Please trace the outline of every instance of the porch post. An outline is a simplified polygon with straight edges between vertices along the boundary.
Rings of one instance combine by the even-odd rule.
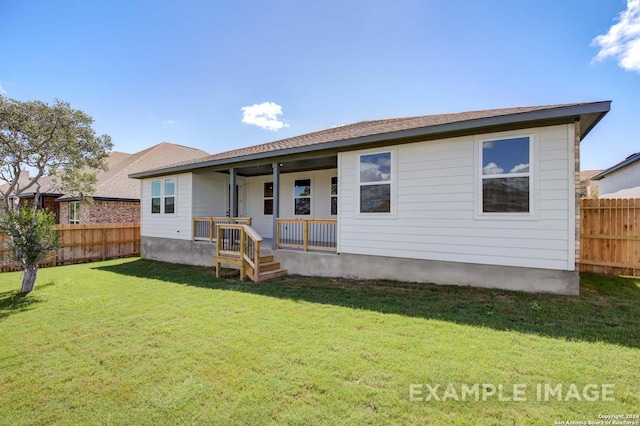
[[[236,193],[235,189],[236,185],[236,174],[234,168],[230,168],[229,171],[230,176],[229,197],[229,218],[231,223],[234,223],[234,218],[237,214],[235,210],[236,200]]]
[[[273,226],[272,249],[276,250],[277,246],[277,237],[278,233],[277,231],[278,225],[277,220],[279,217],[279,188],[280,170],[280,166],[278,162],[274,162],[272,166],[273,168]]]

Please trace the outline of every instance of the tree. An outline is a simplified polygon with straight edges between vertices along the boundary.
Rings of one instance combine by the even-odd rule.
[[[33,290],[37,273],[38,263],[46,258],[58,245],[59,232],[53,228],[55,224],[55,216],[53,212],[47,211],[36,211],[28,207],[21,207],[16,210],[9,211],[0,223],[0,230],[10,237],[9,247],[11,251],[10,256],[21,265],[24,272],[21,293],[27,293]]]
[[[0,96],[0,155],[2,159],[0,166],[0,179],[8,183],[4,190],[0,188],[4,230],[12,239],[11,246],[14,258],[19,260],[25,271],[23,279],[23,292],[31,291],[37,274],[38,250],[48,247],[50,242],[55,240],[45,231],[50,218],[43,214],[36,214],[40,193],[40,181],[43,176],[54,176],[58,191],[84,197],[90,196],[96,181],[95,171],[99,169],[106,170],[106,160],[112,147],[111,139],[108,135],[96,136],[92,127],[93,119],[83,111],[72,109],[69,103],[55,100],[52,105],[39,101],[24,102]],[[34,194],[32,215],[28,216],[16,201],[27,191]],[[30,179],[20,179],[23,171],[28,169],[35,170],[35,176]],[[31,221],[31,225],[25,224],[27,219]]]

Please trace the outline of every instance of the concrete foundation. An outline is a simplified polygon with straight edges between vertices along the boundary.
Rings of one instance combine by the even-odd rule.
[[[456,285],[491,288],[538,293],[542,292],[569,295],[579,295],[579,272],[555,270],[448,262],[348,254],[335,254],[286,250],[273,250],[274,258],[291,274],[311,276],[338,277],[357,279],[388,279],[401,281]],[[210,243],[151,237],[142,237],[141,246],[141,258],[167,262],[203,266],[214,266],[215,245]]]
[[[165,262],[201,266],[214,266],[215,244],[207,242],[197,242],[186,240],[179,240],[166,238],[148,237],[141,237],[141,257],[145,259],[156,260]]]
[[[538,293],[542,292],[566,295],[579,295],[579,272],[516,267],[447,262],[349,254],[333,254],[284,250],[276,250],[274,256],[289,273],[311,276],[340,277],[359,279],[388,279],[401,281],[456,285],[491,288]]]

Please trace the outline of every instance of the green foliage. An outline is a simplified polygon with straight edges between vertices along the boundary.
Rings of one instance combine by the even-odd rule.
[[[111,139],[108,135],[96,136],[92,127],[93,119],[83,111],[72,109],[68,103],[56,99],[52,105],[39,101],[30,101],[24,102],[0,96],[0,170],[0,179],[10,183],[9,188],[0,194],[0,198],[4,198],[4,210],[8,211],[10,207],[8,196],[18,196],[26,190],[37,193],[39,189],[39,181],[42,176],[56,176],[55,184],[58,191],[82,196],[90,196],[95,184],[95,170],[106,169],[106,160],[112,147]],[[20,180],[20,176],[24,168],[36,169],[36,175],[30,180]]]
[[[47,210],[34,212],[31,208],[26,207],[22,207],[15,211],[10,211],[5,215],[0,223],[0,230],[10,237],[9,247],[11,251],[10,256],[16,261],[24,266],[36,266],[38,262],[44,260],[50,252],[58,247],[59,233],[53,228],[55,224],[55,217],[54,213]]]

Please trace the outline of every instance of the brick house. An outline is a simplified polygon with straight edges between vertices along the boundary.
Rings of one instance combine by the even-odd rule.
[[[138,180],[128,178],[129,174],[160,167],[182,161],[192,160],[209,155],[205,151],[165,142],[133,154],[113,151],[107,161],[109,170],[97,172],[97,182],[95,191],[92,195],[93,202],[82,200],[78,197],[56,191],[51,177],[45,177],[40,180],[41,190],[40,208],[47,208],[56,214],[56,223],[63,224],[131,223],[140,221],[140,188]],[[33,199],[34,193],[21,194],[21,200]],[[21,179],[29,179],[29,171],[23,171]]]

